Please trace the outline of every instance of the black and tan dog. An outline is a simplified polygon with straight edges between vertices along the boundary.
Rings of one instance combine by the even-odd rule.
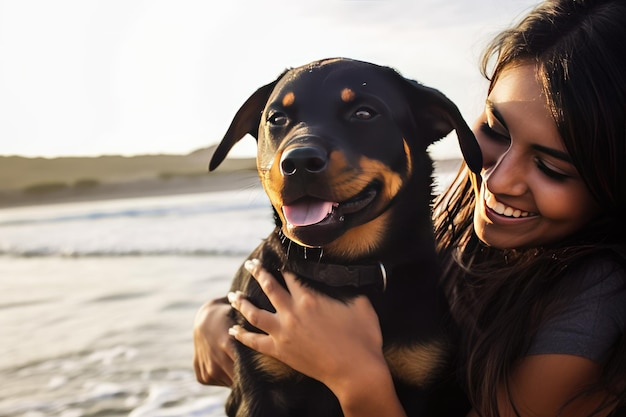
[[[257,165],[262,184],[275,210],[277,228],[249,257],[256,258],[283,283],[280,270],[292,270],[308,285],[332,297],[346,300],[358,294],[368,294],[378,314],[383,335],[385,355],[394,376],[397,392],[409,416],[461,415],[466,406],[463,400],[455,400],[451,387],[450,359],[453,354],[449,331],[446,326],[447,306],[439,286],[431,220],[432,164],[426,148],[455,129],[466,161],[475,172],[481,168],[481,154],[474,137],[455,105],[439,92],[402,77],[393,69],[363,62],[340,58],[322,60],[284,72],[277,80],[260,88],[242,106],[212,157],[210,169],[216,169],[233,145],[248,133],[258,141]],[[278,361],[268,358],[237,344],[236,376],[226,408],[228,416],[341,416],[341,410],[335,396],[320,383],[295,372]],[[241,291],[259,307],[275,311],[254,280],[242,267],[232,285],[232,289]],[[233,309],[234,319],[249,329],[250,325]]]

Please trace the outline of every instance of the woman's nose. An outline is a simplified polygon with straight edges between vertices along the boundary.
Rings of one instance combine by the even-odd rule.
[[[489,158],[492,162],[484,165],[481,175],[485,184],[489,191],[495,194],[510,195],[515,196],[524,194],[528,190],[527,181],[527,169],[521,157],[514,148],[510,147],[497,158]]]

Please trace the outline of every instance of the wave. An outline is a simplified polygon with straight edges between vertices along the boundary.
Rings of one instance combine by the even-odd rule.
[[[166,256],[187,257],[245,257],[250,254],[251,250],[247,248],[235,249],[226,248],[222,250],[208,249],[197,249],[187,250],[179,249],[157,250],[137,250],[133,249],[125,250],[121,249],[117,250],[103,250],[87,251],[73,250],[69,251],[58,248],[22,249],[4,249],[0,248],[0,257],[11,258],[43,258],[48,257],[73,258],[112,258],[135,257],[162,257]]]
[[[262,208],[270,210],[268,201],[248,201],[246,202],[237,202],[229,204],[215,204],[215,202],[211,202],[204,204],[187,206],[173,205],[167,206],[94,210],[82,212],[66,214],[48,213],[39,213],[13,216],[13,217],[0,218],[0,226],[13,226],[34,225],[52,223],[62,223],[78,221],[92,221],[125,218],[152,218],[176,216],[189,216],[246,210]]]
[[[190,257],[242,257],[249,253],[274,227],[270,205],[262,193],[248,194],[237,192],[224,192],[205,195],[177,196],[116,201],[96,202],[25,208],[0,211],[0,257],[35,258],[46,257],[79,258],[183,256]]]

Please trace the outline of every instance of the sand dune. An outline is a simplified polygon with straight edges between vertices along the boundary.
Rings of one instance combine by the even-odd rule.
[[[241,189],[260,186],[256,171],[254,158],[241,159],[235,158],[227,158],[216,171],[209,173],[207,166],[215,147],[210,147],[197,150],[187,155],[142,155],[130,157],[119,156],[43,158],[28,158],[16,156],[0,156],[0,207],[18,206],[73,201],[138,197],[215,191],[231,189]],[[460,160],[442,160],[436,162],[438,172],[454,170],[460,164]]]
[[[198,150],[187,155],[143,155],[128,157],[114,155],[95,157],[28,158],[16,156],[0,156],[0,207],[103,198],[114,198],[209,191],[254,186],[258,183],[254,158],[242,159],[232,158],[225,160],[215,172],[208,173],[208,163],[215,148],[211,147]]]

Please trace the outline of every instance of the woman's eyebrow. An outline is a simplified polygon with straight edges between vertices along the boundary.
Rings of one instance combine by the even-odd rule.
[[[494,103],[491,101],[487,99],[486,102],[486,108],[502,126],[508,130],[508,128],[501,113],[498,111]]]
[[[565,152],[537,144],[532,144],[532,148],[538,151],[546,154],[563,161],[571,164],[572,160],[570,156]]]

